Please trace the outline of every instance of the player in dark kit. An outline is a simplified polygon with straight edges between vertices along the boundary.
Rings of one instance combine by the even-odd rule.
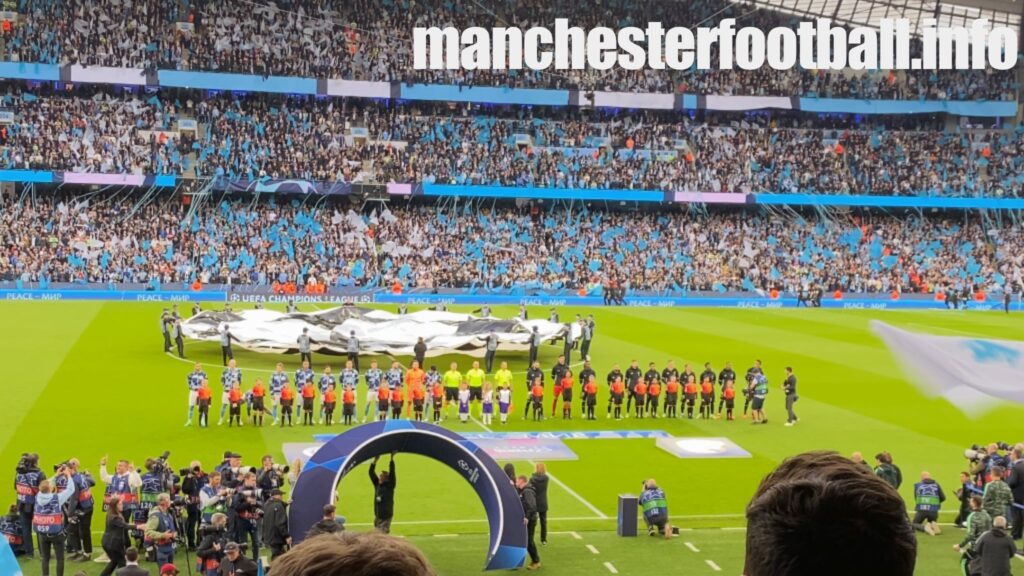
[[[684,388],[684,402],[686,406],[688,419],[693,419],[693,413],[698,389],[693,375],[690,374]]]
[[[630,366],[625,373],[625,381],[627,392],[625,415],[628,419],[632,403],[636,400],[635,388],[641,379],[642,373],[638,365],[637,360],[633,360]]]
[[[648,370],[644,374],[644,383],[649,387],[654,380],[659,378],[660,374],[656,367],[655,362],[650,362]]]
[[[672,418],[676,418],[677,412],[678,395],[680,386],[676,378],[672,377],[668,381],[666,385],[664,410],[667,417]]]
[[[610,390],[616,380],[621,380],[623,376],[618,364],[614,364],[606,379],[606,380]],[[609,396],[606,417],[610,417],[612,409],[613,399],[611,393]]]
[[[726,362],[725,366],[718,376],[718,385],[724,390],[727,382],[735,382],[736,375],[734,370],[732,368],[731,362]],[[723,395],[719,402],[718,409],[718,413],[716,417],[720,417],[725,399]]]
[[[668,382],[673,376],[678,380],[680,374],[678,370],[675,366],[673,360],[669,360],[664,368],[661,373],[661,382],[664,384]]]

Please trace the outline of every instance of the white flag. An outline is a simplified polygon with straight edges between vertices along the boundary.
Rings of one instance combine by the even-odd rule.
[[[1007,401],[1024,404],[1024,342],[922,334],[905,331],[876,320],[871,322],[871,327],[883,340],[902,366],[910,380],[929,396],[945,398],[966,414],[975,417],[998,404]]]

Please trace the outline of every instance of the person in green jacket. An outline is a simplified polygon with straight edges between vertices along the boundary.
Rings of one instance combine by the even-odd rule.
[[[968,565],[975,556],[974,545],[980,536],[992,528],[992,517],[983,509],[983,498],[977,495],[972,495],[970,501],[970,506],[972,511],[967,520],[968,531],[962,542],[953,546],[954,550],[961,553],[961,567],[963,575],[970,576]]]
[[[1003,479],[1005,469],[1000,466],[993,466],[991,470],[992,480],[985,485],[983,496],[983,508],[993,520],[997,516],[1007,516],[1009,509],[1013,502],[1013,497],[1012,492],[1008,485]]]

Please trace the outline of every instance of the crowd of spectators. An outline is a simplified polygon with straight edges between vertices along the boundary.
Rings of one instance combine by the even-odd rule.
[[[597,71],[590,69],[561,73],[528,71],[414,71],[412,64],[412,29],[417,26],[537,26],[552,26],[555,18],[568,18],[573,25],[588,29],[599,26],[619,27],[660,21],[665,27],[709,25],[726,18],[737,18],[737,26],[754,25],[764,28],[796,25],[798,17],[725,0],[702,0],[685,2],[646,0],[614,0],[598,3],[582,3],[565,0],[488,0],[484,2],[453,2],[449,0],[280,0],[275,3],[251,0],[184,0],[178,3],[155,0],[18,0],[18,12],[24,16],[3,33],[3,58],[16,61],[235,72],[269,75],[495,86],[511,86],[668,93],[677,92],[744,95],[769,95],[896,99],[1012,100],[1018,88],[1014,72],[986,70],[854,74],[801,70],[686,70]]]
[[[851,115],[820,116],[795,113],[704,113],[699,117],[676,113],[603,110],[456,107],[445,103],[399,104],[305,97],[207,95],[180,90],[148,94],[89,87],[61,90],[8,84],[0,92],[14,122],[0,128],[0,167],[112,173],[173,174],[232,180],[297,179],[322,182],[429,183],[532,187],[660,190],[674,192],[788,193],[1024,197],[1024,124],[1015,128],[947,130],[932,116],[874,117],[868,120]],[[198,132],[177,130],[179,116],[198,120]],[[366,128],[368,139],[353,138],[353,127]]]
[[[781,291],[793,293],[810,286],[847,292],[887,293],[931,293],[949,289],[999,291],[1008,286],[1024,287],[1024,228],[1009,219],[996,224],[973,215],[901,218],[873,213],[830,217],[742,211],[696,215],[679,209],[648,212],[523,208],[447,209],[434,205],[417,205],[360,213],[329,200],[229,198],[204,200],[198,197],[187,207],[174,195],[143,204],[138,197],[120,197],[95,193],[83,196],[56,195],[4,200],[0,204],[0,279],[7,281],[101,283],[223,283],[255,285],[323,283],[330,288],[362,287],[453,288],[598,292],[610,281],[628,289],[672,293],[692,291]]]

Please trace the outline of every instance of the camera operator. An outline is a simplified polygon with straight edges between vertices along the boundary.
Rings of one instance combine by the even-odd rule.
[[[73,472],[70,478],[75,492],[65,511],[68,531],[67,550],[72,560],[88,561],[93,553],[91,527],[94,505],[94,500],[90,489],[96,484],[89,472],[83,473],[79,472],[80,462],[76,459],[69,459],[65,465]],[[55,481],[58,490],[62,490],[66,481],[65,477],[56,477]]]
[[[276,488],[271,490],[269,499],[263,505],[262,537],[263,545],[270,548],[272,561],[287,551],[291,545],[291,538],[289,532],[288,515],[285,504],[282,499],[283,492]]]
[[[259,505],[260,492],[256,484],[256,474],[252,472],[246,472],[243,477],[243,483],[236,491],[231,502],[231,517],[233,521],[233,531],[234,541],[245,545],[247,538],[251,540],[251,550],[253,559],[258,558],[260,544],[259,539],[258,522],[263,513]]]
[[[49,576],[49,562],[52,548],[55,555],[57,576],[63,576],[65,555],[65,535],[64,516],[62,510],[75,493],[71,469],[66,466],[60,466],[56,472],[56,476],[65,476],[65,487],[60,493],[54,492],[54,484],[49,480],[43,480],[39,485],[39,491],[35,498],[32,523],[34,530],[37,534],[42,564],[42,576]]]
[[[106,514],[105,529],[101,541],[101,546],[110,561],[99,576],[111,576],[116,569],[125,567],[126,561],[126,550],[129,544],[129,524],[123,519],[123,504],[117,496],[110,498],[106,508]]]
[[[199,559],[200,571],[200,576],[214,576],[218,575],[218,569],[224,556],[224,551],[228,542],[227,532],[227,516],[219,512],[213,514],[210,519],[210,524],[202,527],[200,531],[202,539],[197,549],[196,554]]]
[[[999,466],[1005,469],[1009,467],[1007,458],[999,454],[999,450],[1008,450],[1009,446],[1003,443],[989,443],[986,448],[984,456],[978,455],[979,447],[975,444],[971,449],[964,454],[972,460],[971,472],[975,475],[976,483],[981,486],[991,481],[993,476],[992,471],[993,467]],[[973,452],[975,458],[970,457]]]
[[[185,525],[185,535],[188,549],[195,550],[197,542],[197,531],[203,515],[201,507],[200,493],[202,489],[208,482],[208,477],[202,470],[200,461],[193,461],[188,469],[183,469],[179,472],[182,474],[181,492],[186,498],[187,521]]]
[[[214,469],[221,474],[221,483],[226,487],[231,488],[235,488],[241,483],[238,472],[241,467],[241,461],[242,455],[238,453],[230,451],[225,451],[223,462]]]
[[[158,565],[173,564],[174,560],[176,529],[171,512],[172,501],[169,493],[159,493],[156,499],[156,506],[150,510],[145,527],[144,537],[147,547],[155,548],[155,560]]]
[[[17,495],[17,504],[22,530],[22,548],[27,559],[33,559],[34,553],[32,536],[33,530],[33,516],[35,504],[41,482],[45,480],[46,476],[38,467],[38,454],[32,454],[24,453],[21,457],[16,469],[15,482],[15,487]]]
[[[276,489],[281,489],[284,485],[285,479],[284,475],[288,473],[290,469],[287,465],[282,466],[273,464],[273,456],[267,455],[262,458],[261,467],[257,477],[257,486],[260,490],[263,497],[264,501],[269,498],[272,491]]]
[[[255,562],[245,557],[241,546],[234,542],[228,542],[225,547],[225,554],[220,565],[218,574],[221,576],[256,576],[258,573],[258,568]]]
[[[649,479],[643,482],[643,490],[639,500],[648,529],[648,535],[653,536],[661,534],[668,538],[672,538],[673,530],[668,521],[667,502],[664,491],[658,487],[654,479]]]

